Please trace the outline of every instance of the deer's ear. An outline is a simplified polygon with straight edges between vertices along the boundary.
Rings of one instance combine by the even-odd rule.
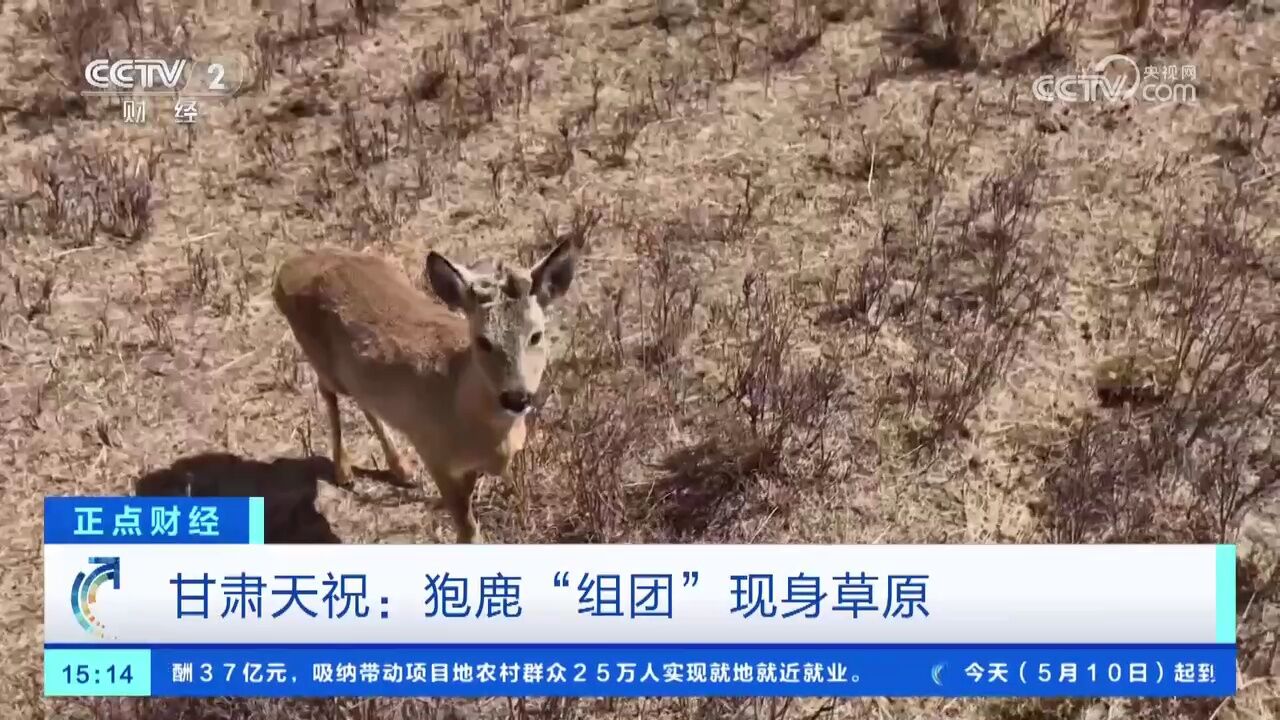
[[[549,305],[564,295],[573,282],[578,251],[572,239],[566,239],[535,265],[530,271],[532,282],[532,292],[543,306]]]
[[[473,305],[472,284],[473,278],[471,273],[466,267],[454,263],[435,251],[431,251],[425,260],[424,274],[435,295],[451,309],[468,310]]]

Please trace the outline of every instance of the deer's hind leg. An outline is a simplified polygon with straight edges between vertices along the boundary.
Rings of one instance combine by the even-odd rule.
[[[388,434],[384,425],[378,417],[362,407],[362,411],[380,443],[383,448],[388,467],[398,484],[405,486],[410,485],[409,476],[403,465],[400,454]]]
[[[351,487],[353,475],[350,463],[342,444],[342,437],[340,411],[337,394],[322,386],[319,391],[325,403],[331,432],[331,453],[335,471],[335,484],[344,487]]]

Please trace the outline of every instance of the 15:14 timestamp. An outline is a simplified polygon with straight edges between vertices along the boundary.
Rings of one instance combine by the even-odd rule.
[[[88,664],[65,664],[62,669],[62,673],[67,684],[84,685],[106,683],[112,685],[119,683],[129,684],[133,682],[133,669],[131,665],[119,665],[111,664],[100,667],[95,667]]]
[[[45,648],[44,676],[45,695],[51,697],[121,697],[126,696],[141,697],[151,693],[151,662],[150,651],[145,649],[103,648]]]

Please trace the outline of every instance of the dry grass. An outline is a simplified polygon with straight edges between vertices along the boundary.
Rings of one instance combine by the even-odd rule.
[[[1280,18],[1272,1],[1064,0],[993,2],[846,0],[478,0],[212,0],[167,3],[27,0],[0,4],[0,161],[7,168],[0,191],[0,446],[4,716],[70,718],[697,718],[1272,719],[1280,716],[1280,534],[1277,335],[1280,315],[1277,215]],[[468,259],[513,251],[528,259],[568,233],[583,236],[590,253],[557,331],[557,356],[533,422],[532,442],[509,479],[483,482],[477,508],[493,541],[876,542],[1239,542],[1241,694],[1227,703],[1130,701],[601,701],[47,702],[40,697],[39,498],[48,493],[126,493],[147,472],[142,492],[174,492],[173,477],[194,472],[198,493],[228,492],[228,476],[272,488],[273,539],[447,542],[452,535],[426,493],[401,494],[370,481],[347,493],[326,485],[323,408],[268,293],[275,264],[294,249],[330,244],[383,252],[416,271],[429,247]],[[74,94],[79,67],[102,50],[243,57],[245,86],[234,100],[203,103],[197,127],[179,128],[156,102],[145,127],[122,124],[118,106]],[[1031,98],[1031,78],[1122,51],[1149,65],[1195,65],[1198,106],[1046,106]],[[381,456],[360,422],[344,430],[355,452]]]

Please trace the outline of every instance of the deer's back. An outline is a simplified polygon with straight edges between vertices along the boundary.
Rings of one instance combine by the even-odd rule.
[[[466,321],[412,285],[401,270],[379,256],[343,251],[322,251],[302,254],[286,260],[277,273],[274,291],[275,302],[288,321],[302,349],[324,383],[336,392],[361,396],[403,396],[406,382],[418,389],[434,381],[444,383],[468,342]]]

